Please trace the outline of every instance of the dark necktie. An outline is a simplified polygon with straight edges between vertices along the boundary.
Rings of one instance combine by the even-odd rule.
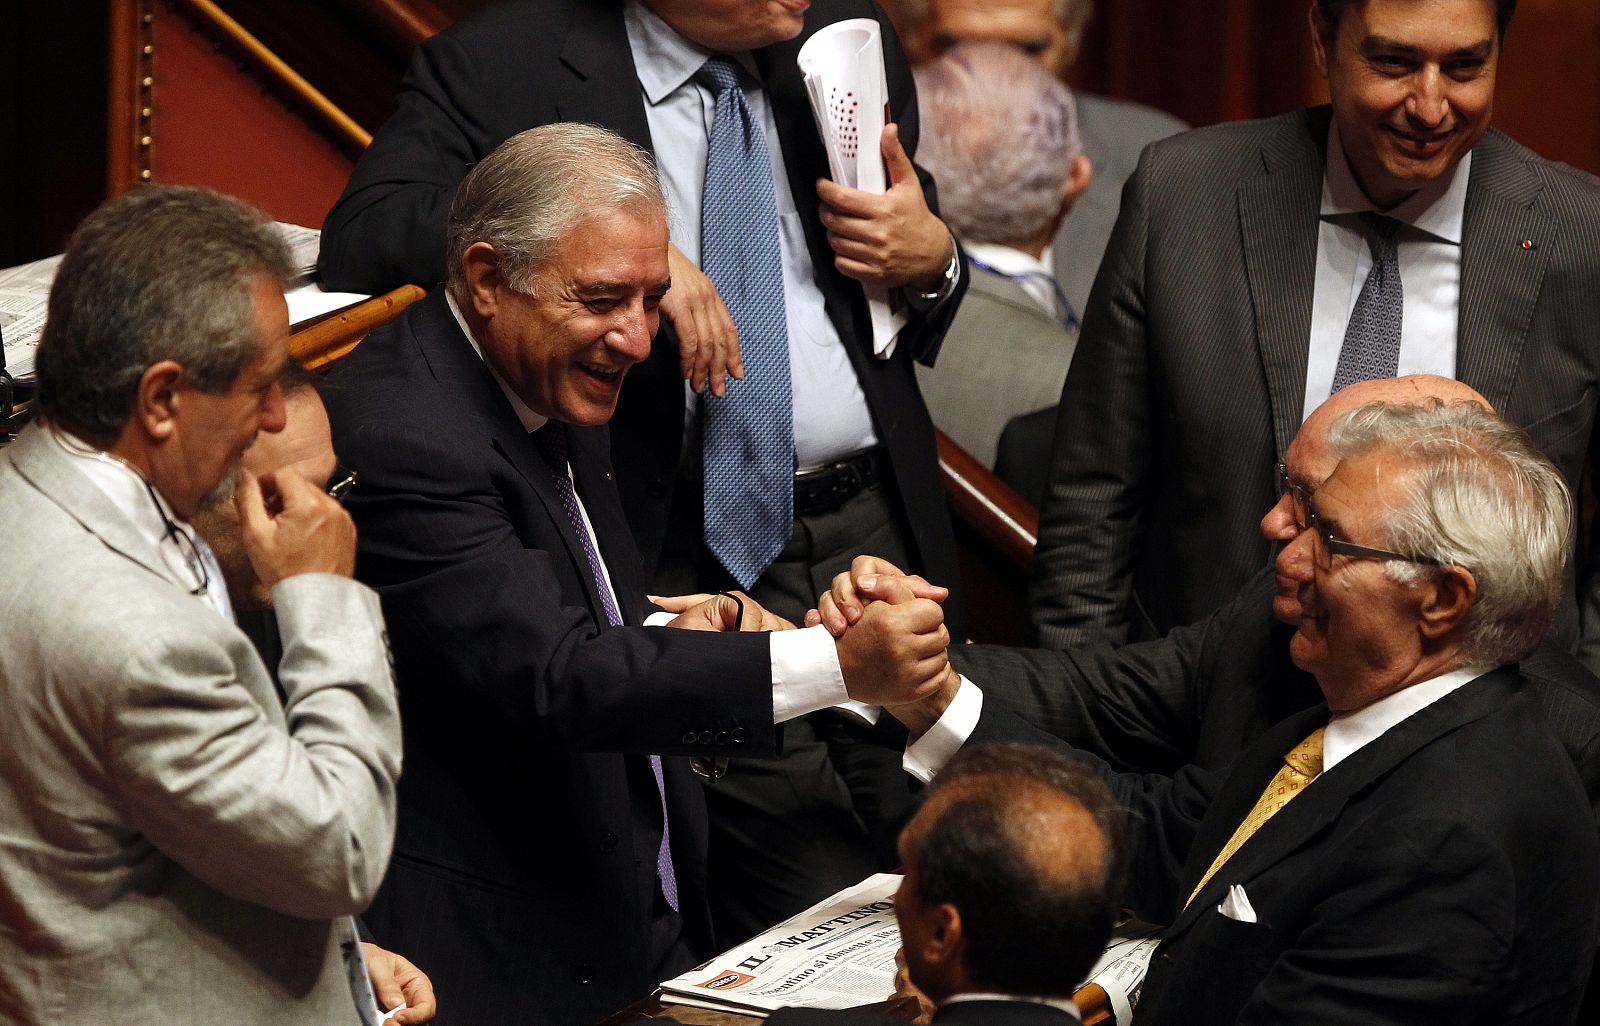
[[[1404,298],[1395,240],[1401,222],[1369,210],[1360,216],[1372,255],[1372,266],[1359,294],[1349,319],[1332,386],[1333,393],[1357,381],[1394,377],[1397,373],[1400,348]]]
[[[622,621],[615,597],[609,584],[594,541],[585,524],[569,471],[565,424],[552,421],[531,436],[550,470],[559,500],[581,547],[609,626],[622,626]],[[662,833],[657,860],[657,869],[663,895],[673,911],[679,911],[679,899],[671,853],[662,763],[658,755],[649,755],[649,760],[661,804]]]
[[[771,168],[763,131],[750,112],[733,61],[714,56],[696,73],[696,80],[715,94],[715,114],[710,134],[702,196],[701,266],[727,307],[738,332],[745,377],[729,383],[725,397],[703,396],[704,538],[707,546],[742,588],[749,588],[783,549],[792,528],[795,460],[791,386],[780,233]]]

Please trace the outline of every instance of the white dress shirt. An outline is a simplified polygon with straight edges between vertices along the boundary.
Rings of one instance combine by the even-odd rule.
[[[1396,376],[1425,373],[1454,378],[1456,367],[1462,228],[1472,157],[1470,151],[1448,174],[1383,213],[1402,223],[1395,239],[1404,299],[1400,352]],[[1358,214],[1378,209],[1356,183],[1334,123],[1330,124],[1318,236],[1318,249],[1303,418],[1329,397],[1349,318],[1372,264],[1371,251]]]
[[[91,482],[109,498],[141,535],[159,552],[166,578],[186,592],[193,592],[205,580],[205,591],[198,597],[231,623],[235,619],[220,567],[208,545],[191,526],[177,516],[164,498],[139,472],[125,461],[76,438],[53,425],[46,426],[49,435]]]
[[[769,653],[773,694],[774,723],[779,723],[849,701],[833,638],[823,626],[818,626],[790,631],[775,631],[770,634]],[[504,394],[525,430],[531,433],[545,426],[549,419],[531,410],[486,359],[484,364]],[[602,548],[574,481],[574,493],[585,530],[600,561],[604,586],[616,604],[616,597]],[[467,324],[453,296],[446,292],[446,300],[451,314],[479,357],[483,359],[482,347]],[[647,618],[645,626],[665,627],[675,614],[658,611]],[[571,480],[570,463],[566,470]]]
[[[1065,300],[1064,292],[1058,297],[1059,284],[1052,286],[1056,279],[1053,266],[1053,251],[1047,247],[1039,259],[1012,247],[994,243],[963,240],[962,245],[970,259],[1016,282],[1025,294],[1051,319],[1060,320],[1064,314],[1058,303]]]
[[[749,52],[730,55],[750,77],[745,82],[746,102],[765,135],[780,226],[792,393],[792,412],[798,469],[806,469],[830,463],[878,444],[871,417],[851,360],[825,308],[800,216],[796,209],[772,111]],[[692,78],[712,53],[683,38],[638,0],[628,0],[624,15],[656,158],[668,204],[670,241],[693,263],[700,265],[702,196],[709,135],[715,113],[715,95]],[[698,397],[686,387],[687,418],[698,415]]]
[[[1350,713],[1333,716],[1324,733],[1323,773],[1402,721],[1488,671],[1486,666],[1467,666],[1410,686]],[[903,758],[904,770],[925,783],[931,780],[970,737],[981,715],[983,696],[978,686],[962,675],[959,691],[939,720],[916,741],[908,745]]]

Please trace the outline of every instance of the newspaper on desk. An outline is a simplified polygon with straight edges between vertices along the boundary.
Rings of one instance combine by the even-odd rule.
[[[18,381],[30,380],[34,374],[35,354],[46,316],[48,296],[61,256],[55,256],[0,271],[0,333],[3,337],[5,366]]]
[[[763,1017],[780,1006],[843,1008],[884,1001],[893,996],[900,935],[894,912],[894,895],[903,877],[896,874],[876,874],[693,970],[661,984],[662,1002]],[[1156,941],[1157,928],[1131,921],[1118,928],[1087,982],[1100,985],[1107,993],[1119,1026],[1127,1026]]]
[[[36,348],[43,331],[49,293],[62,256],[58,255],[30,263],[0,270],[0,335],[3,339],[5,366],[20,383],[34,377]],[[291,260],[295,277],[286,296],[289,304],[291,325],[298,325],[315,317],[351,306],[371,297],[363,294],[327,292],[313,281],[320,243],[320,230],[278,221],[276,227],[291,251]]]
[[[813,115],[828,156],[831,176],[835,182],[873,194],[884,194],[888,185],[880,148],[882,134],[889,117],[887,84],[879,23],[871,18],[842,20],[818,30],[801,48],[797,59],[810,99]],[[871,315],[874,354],[885,360],[893,355],[896,336],[908,319],[905,309],[893,291],[878,285],[863,285]]]

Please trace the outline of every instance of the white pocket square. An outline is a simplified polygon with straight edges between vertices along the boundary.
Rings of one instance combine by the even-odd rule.
[[[1238,885],[1231,885],[1225,898],[1218,906],[1218,910],[1223,916],[1239,922],[1248,923],[1257,923],[1257,916],[1243,888]]]

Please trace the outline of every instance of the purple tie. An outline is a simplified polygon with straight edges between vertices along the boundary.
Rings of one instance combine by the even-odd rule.
[[[594,540],[585,524],[569,471],[565,425],[558,422],[551,422],[530,436],[550,469],[556,490],[571,527],[579,541],[592,578],[602,603],[609,627],[622,626],[622,620],[613,592],[607,580]],[[658,877],[663,895],[674,912],[679,911],[679,897],[672,860],[662,764],[659,756],[651,754],[648,758],[654,776],[661,805],[662,833],[657,860]]]

